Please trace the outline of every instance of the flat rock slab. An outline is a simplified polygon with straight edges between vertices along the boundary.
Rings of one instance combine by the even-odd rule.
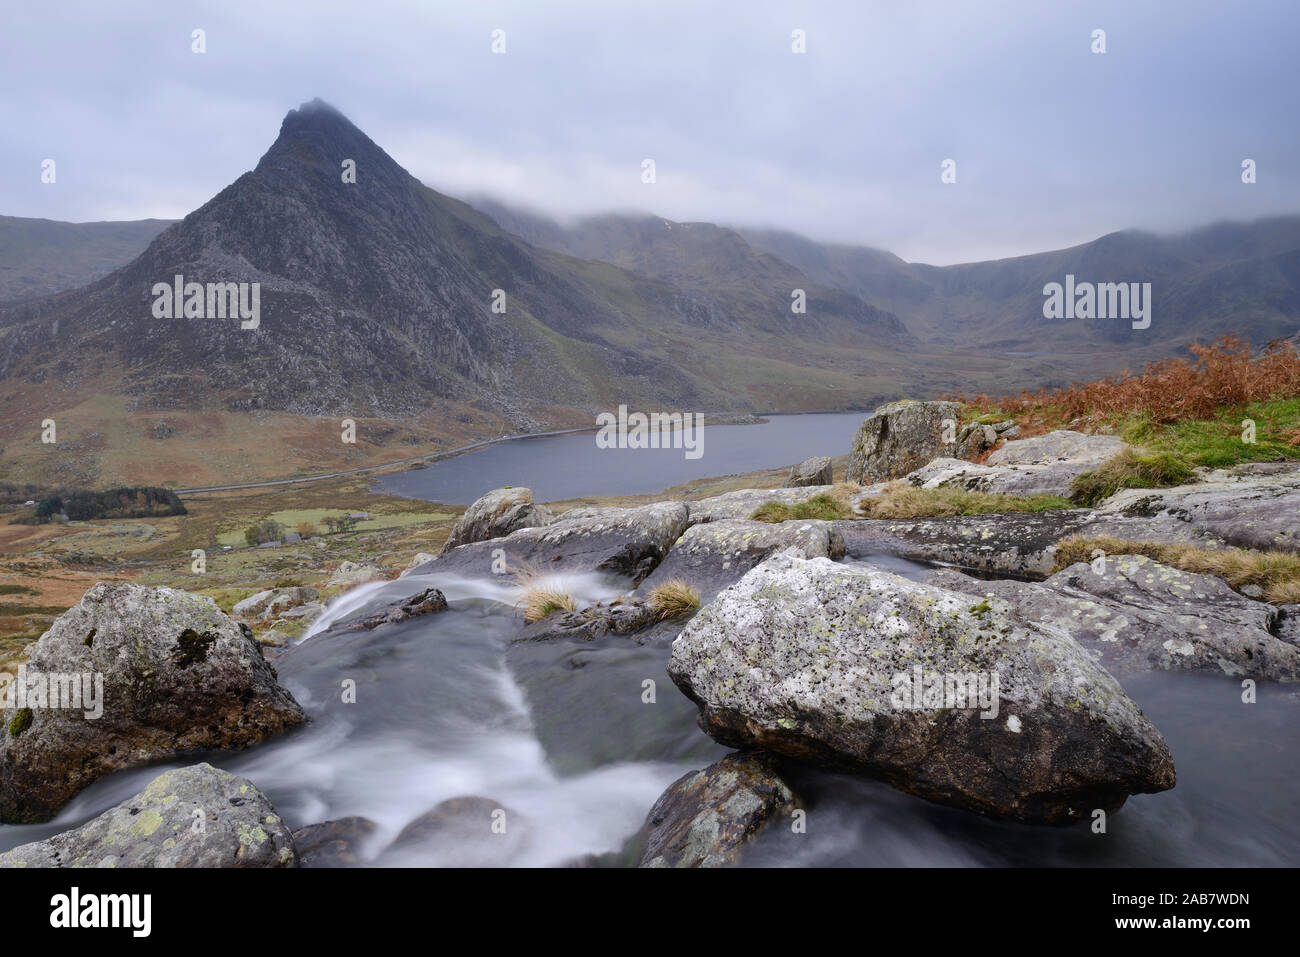
[[[1009,603],[1020,617],[1048,631],[1079,640],[1100,654],[1102,663],[1111,668],[1207,670],[1232,676],[1282,681],[1300,681],[1300,649],[1274,634],[1280,615],[1278,609],[1235,592],[1220,578],[1181,571],[1143,556],[1107,556],[1102,574],[1087,562],[1069,566],[1041,583],[977,580],[951,570],[939,570],[926,577],[926,583],[980,597],[995,597]]]
[[[1192,542],[1206,548],[1222,547],[1222,539],[1170,516],[1147,519],[1097,512],[1086,509],[1064,509],[1047,511],[933,518],[838,521],[832,523],[843,538],[848,555],[858,557],[887,551],[912,560],[950,564],[1001,574],[1045,577],[1052,572],[1056,559],[1056,545],[1061,539],[1075,535],[1108,536],[1151,542]]]
[[[277,675],[249,630],[225,615],[211,598],[162,587],[97,583],[38,640],[23,670],[28,680],[50,691],[55,676],[77,679],[80,707],[55,707],[52,697],[6,708],[0,738],[0,821],[31,822],[49,819],[80,790],[107,773],[202,749],[239,749],[301,724],[306,716],[291,694],[278,684]],[[98,684],[101,713],[96,716],[84,693]]]
[[[638,866],[655,868],[725,867],[737,864],[748,844],[765,825],[794,807],[794,793],[779,774],[772,756],[742,752],[730,755],[704,769],[688,773],[673,783],[657,800],[646,817],[645,842]]]
[[[688,503],[690,525],[729,519],[748,520],[755,510],[765,504],[772,502],[791,506],[801,504],[818,495],[832,493],[835,485],[822,485],[772,489],[743,489]]]
[[[1248,471],[1235,477],[1161,489],[1123,489],[1098,506],[1098,515],[1175,519],[1200,532],[1215,536],[1232,545],[1249,548],[1300,551],[1300,467],[1294,466],[1285,471],[1268,472]]]
[[[987,464],[991,466],[1039,466],[1066,462],[1095,467],[1129,448],[1128,444],[1116,436],[1089,434],[1068,430],[1057,430],[1046,434],[1007,442],[988,456]]]
[[[700,708],[700,726],[724,746],[769,751],[832,769],[863,772],[930,800],[1021,822],[1059,824],[1088,819],[1093,809],[1118,809],[1130,794],[1163,791],[1175,785],[1174,765],[1164,739],[1117,683],[1078,642],[1018,618],[1006,602],[973,603],[969,595],[921,584],[875,569],[781,554],[766,560],[698,613],[673,644],[668,674]]]
[[[637,583],[650,573],[688,526],[688,509],[684,503],[668,502],[630,508],[585,508],[566,512],[549,525],[521,529],[501,538],[462,545],[415,569],[414,574],[427,575],[447,573],[489,576],[498,558],[504,558],[508,568],[547,571],[597,571],[631,577]]]
[[[0,854],[0,867],[149,868],[203,867],[207,868],[298,867],[298,859],[291,833],[265,795],[249,781],[205,763],[166,772],[150,782],[143,791],[77,828]]]
[[[819,520],[794,520],[778,523],[723,519],[690,527],[674,545],[666,557],[637,590],[642,594],[648,594],[656,585],[675,580],[683,581],[700,591],[702,601],[708,601],[723,588],[735,582],[749,570],[774,553],[792,548],[805,557],[841,558],[846,552],[843,539],[832,523]]]

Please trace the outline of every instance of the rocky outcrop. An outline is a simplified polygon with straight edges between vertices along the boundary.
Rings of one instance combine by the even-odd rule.
[[[1177,570],[1142,556],[1106,556],[1100,572],[1088,563],[1074,564],[1040,583],[977,580],[951,570],[935,571],[925,582],[978,597],[1005,600],[1020,618],[1048,632],[1079,640],[1097,652],[1107,668],[1207,670],[1232,676],[1283,681],[1300,681],[1300,649],[1274,635],[1280,615],[1279,610],[1235,592],[1220,578]]]
[[[367,818],[354,816],[332,820],[304,827],[293,832],[292,836],[299,855],[300,866],[306,868],[335,868],[360,866],[365,863],[362,853],[363,846],[376,834],[377,825]]]
[[[775,769],[775,762],[769,755],[734,753],[700,771],[691,772],[678,779],[656,800],[645,821],[645,842],[638,867],[722,867],[737,864],[746,847],[762,827],[794,807],[794,794]]]
[[[836,560],[845,554],[844,540],[832,523],[818,520],[793,520],[777,523],[737,520],[721,520],[690,527],[674,545],[666,557],[638,589],[645,595],[656,585],[677,579],[695,587],[705,602],[723,588],[736,581],[749,570],[776,552],[792,549],[804,557],[828,557]]]
[[[1104,501],[1097,509],[1098,517],[1121,516],[1144,519],[1173,519],[1202,534],[1213,535],[1232,545],[1249,548],[1300,551],[1300,466],[1293,464],[1269,470],[1246,469],[1208,473],[1206,481],[1171,488],[1122,490]]]
[[[666,502],[632,508],[585,508],[568,511],[547,526],[521,529],[503,538],[466,544],[445,553],[416,570],[419,574],[458,573],[477,575],[489,574],[499,556],[510,569],[536,568],[551,571],[600,571],[627,576],[638,583],[655,567],[688,525],[687,505],[677,502]]]
[[[315,588],[308,586],[275,588],[259,592],[234,604],[232,611],[233,617],[246,621],[257,622],[268,621],[286,614],[290,609],[319,601],[319,592]]]
[[[454,527],[442,549],[443,553],[461,545],[504,537],[520,529],[545,526],[553,522],[554,516],[545,506],[535,503],[530,489],[522,487],[508,487],[489,492],[477,500],[468,508]]]
[[[0,742],[0,819],[11,822],[48,820],[79,790],[110,772],[201,749],[239,749],[304,722],[303,710],[283,686],[248,630],[224,614],[210,598],[168,588],[99,583],[87,591],[78,604],[63,614],[35,645],[24,668],[29,681],[48,688],[60,677],[80,692],[76,707],[53,707],[51,698],[6,707]]]
[[[153,779],[142,791],[76,829],[0,854],[0,867],[139,868],[201,867],[205,868],[294,867],[299,863],[291,833],[264,794],[247,780],[204,763],[167,772]]]
[[[807,459],[793,467],[783,486],[788,488],[814,486],[828,486],[833,484],[831,458],[823,456],[815,456]]]
[[[778,554],[760,565],[697,614],[673,643],[669,675],[700,708],[700,726],[724,746],[766,750],[834,769],[860,771],[927,799],[1025,823],[1059,824],[1087,818],[1094,808],[1118,809],[1130,794],[1168,790],[1175,782],[1173,759],[1161,735],[1117,683],[1077,642],[1016,618],[1009,605],[917,583],[867,567]]]
[[[405,577],[413,572],[421,566],[434,559],[436,556],[432,554],[423,552],[418,552],[412,558],[405,568],[399,574],[399,578]]]
[[[1064,463],[1090,463],[1089,467],[1093,468],[1129,448],[1123,440],[1115,436],[1083,433],[1070,430],[1057,430],[1046,434],[1008,442],[988,456],[987,463],[992,466],[1046,466]]]
[[[1191,542],[1206,548],[1222,547],[1222,540],[1170,516],[1145,520],[1121,515],[1102,515],[1088,509],[1064,509],[1052,511],[893,520],[836,521],[832,523],[843,538],[848,555],[858,557],[886,552],[913,560],[945,563],[1001,574],[1046,578],[1055,566],[1057,541],[1075,535],[1109,536],[1139,541],[1166,542]]]
[[[1039,436],[1009,442],[989,455],[987,465],[947,457],[937,458],[907,475],[906,480],[916,486],[929,489],[944,486],[953,486],[993,494],[1070,496],[1072,481],[1080,475],[1093,470],[1129,446],[1114,436],[1086,434],[1062,430]]]
[[[939,456],[954,456],[958,454],[956,439],[960,405],[956,402],[904,400],[881,406],[863,422],[854,438],[849,456],[846,479],[850,482],[866,484],[900,478]],[[952,436],[953,442],[943,442],[946,432]]]
[[[819,495],[832,493],[835,487],[830,485],[769,489],[742,489],[688,503],[690,524],[694,525],[726,519],[749,519],[755,510],[765,504],[772,502],[791,506],[801,504]]]

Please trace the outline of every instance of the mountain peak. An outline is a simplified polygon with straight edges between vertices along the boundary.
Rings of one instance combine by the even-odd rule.
[[[349,128],[357,129],[353,123],[338,109],[319,98],[315,98],[289,111],[282,122],[281,135],[297,130],[306,129]]]

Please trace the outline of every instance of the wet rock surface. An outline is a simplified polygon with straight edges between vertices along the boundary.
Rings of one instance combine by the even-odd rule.
[[[736,865],[759,830],[793,808],[796,798],[778,772],[776,759],[767,754],[734,753],[701,770],[683,775],[662,794],[648,813],[644,829],[645,840],[638,867],[720,867]]]
[[[375,834],[378,825],[366,818],[353,816],[328,821],[300,828],[292,833],[293,840],[298,852],[301,867],[324,868],[355,867],[365,863],[362,851],[365,845]]]

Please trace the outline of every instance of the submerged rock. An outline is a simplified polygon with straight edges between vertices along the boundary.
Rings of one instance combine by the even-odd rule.
[[[504,537],[520,529],[545,526],[553,522],[554,516],[545,506],[535,503],[530,489],[523,487],[495,489],[481,497],[468,508],[454,527],[441,551],[445,553],[461,545]]]
[[[830,522],[818,520],[794,520],[777,523],[737,520],[719,520],[688,528],[651,575],[640,585],[639,592],[646,594],[657,585],[676,579],[695,587],[706,601],[723,588],[737,580],[747,571],[774,553],[792,548],[805,557],[841,558],[845,553],[844,539]]]
[[[807,459],[793,467],[783,486],[788,488],[814,486],[829,486],[833,484],[831,458],[824,456],[815,456]]]
[[[418,574],[453,573],[485,576],[490,574],[500,558],[510,570],[535,569],[546,571],[599,571],[628,576],[635,582],[645,578],[687,527],[687,506],[677,501],[627,508],[583,508],[564,513],[549,526],[520,529],[502,538],[466,544],[444,553],[418,569]]]
[[[691,772],[678,779],[656,800],[645,821],[645,843],[638,867],[720,867],[738,864],[747,845],[762,827],[794,807],[794,795],[775,769],[775,759],[765,754],[734,753],[702,770]]]
[[[1098,651],[1106,667],[1153,668],[1176,670],[1209,670],[1234,676],[1283,681],[1300,681],[1300,649],[1272,634],[1280,617],[1277,609],[1237,593],[1220,578],[1178,570],[1143,556],[1107,556],[1100,575],[1089,563],[1076,563],[1040,583],[977,580],[950,570],[934,571],[925,582],[978,597],[995,597],[1009,602],[1018,616],[1048,631],[1073,638]]]
[[[463,796],[444,801],[406,825],[383,855],[384,863],[418,866],[449,866],[486,867],[509,866],[529,842],[529,824],[525,818],[491,799],[480,796]]]
[[[88,590],[77,605],[65,612],[35,645],[24,669],[29,680],[48,687],[58,675],[72,679],[81,693],[77,707],[54,707],[48,697],[36,704],[28,692],[28,707],[6,707],[0,741],[0,821],[46,821],[80,790],[107,773],[196,750],[242,748],[304,722],[303,709],[281,685],[250,631],[224,614],[211,598],[162,587],[99,583]],[[93,691],[101,714],[86,696]]]
[[[379,611],[360,618],[352,619],[334,625],[328,630],[339,631],[372,630],[382,625],[398,623],[411,618],[446,610],[448,605],[444,595],[438,588],[426,588],[421,592],[392,603]]]
[[[863,422],[854,438],[848,461],[846,477],[847,481],[860,484],[868,484],[902,477],[940,455],[957,455],[959,450],[956,440],[960,407],[956,402],[903,400],[881,406]],[[950,432],[953,441],[944,443],[945,432]]]
[[[328,821],[304,827],[293,832],[292,837],[298,852],[301,866],[307,868],[332,868],[361,866],[365,862],[361,854],[362,847],[377,831],[376,823],[364,817],[352,816]]]
[[[254,867],[296,867],[299,862],[291,833],[265,795],[247,780],[204,763],[163,773],[148,784],[144,790],[79,827],[0,855],[0,867],[149,868],[206,867],[227,868]]]
[[[971,597],[865,567],[776,554],[699,612],[673,644],[669,675],[700,708],[700,726],[722,744],[740,748],[760,748],[833,769],[868,773],[901,789],[938,802],[1027,823],[1059,824],[1086,818],[1094,808],[1118,809],[1130,794],[1163,791],[1175,784],[1173,760],[1162,736],[1120,686],[1077,642],[1018,619],[1004,601],[972,603]]]

